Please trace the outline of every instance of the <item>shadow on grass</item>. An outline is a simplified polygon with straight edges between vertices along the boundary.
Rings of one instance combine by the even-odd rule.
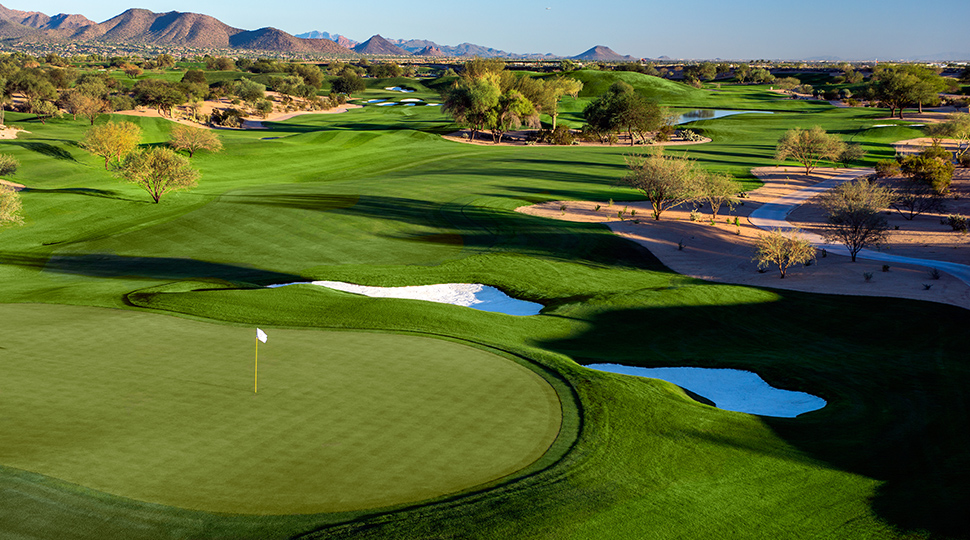
[[[438,243],[441,235],[459,235],[466,249],[482,251],[496,249],[559,260],[580,261],[660,271],[669,271],[647,249],[614,235],[603,225],[563,222],[525,215],[510,211],[503,212],[490,208],[457,203],[434,203],[416,199],[379,196],[360,196],[353,203],[353,196],[314,194],[273,194],[243,195],[222,198],[223,203],[247,204],[316,211],[327,211],[337,214],[398,222],[436,230],[434,235],[408,235],[387,237],[419,242]]]
[[[131,202],[150,204],[151,200],[139,199],[133,199],[121,196],[119,192],[111,190],[105,190],[90,188],[62,188],[54,189],[34,188],[28,187],[23,189],[24,192],[33,193],[58,195],[58,194],[86,196],[119,200]]]
[[[953,307],[915,301],[880,298],[846,298],[779,291],[780,300],[771,303],[619,310],[597,314],[589,319],[590,329],[582,335],[542,344],[546,348],[568,355],[581,363],[607,362],[649,367],[688,366],[745,369],[757,372],[772,386],[812,393],[829,401],[827,408],[792,419],[763,417],[764,423],[810,458],[834,468],[882,481],[869,505],[882,520],[902,529],[965,538],[970,530],[970,465],[970,401],[965,394],[970,380],[963,337],[970,322],[970,312]]]
[[[297,275],[235,265],[180,258],[127,257],[109,254],[89,254],[44,256],[21,253],[0,252],[0,264],[38,269],[47,272],[80,275],[102,278],[115,278],[157,280],[173,280],[203,278],[214,278],[230,281],[263,284],[281,283],[308,280]]]
[[[63,149],[55,146],[51,144],[34,140],[11,140],[6,142],[8,144],[20,146],[28,150],[42,154],[42,155],[56,159],[72,161],[77,161],[70,153]]]

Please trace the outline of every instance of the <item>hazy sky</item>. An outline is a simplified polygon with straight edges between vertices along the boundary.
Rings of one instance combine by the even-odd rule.
[[[623,0],[604,2],[585,0],[502,0],[429,3],[394,0],[370,0],[366,2],[291,0],[278,3],[252,0],[104,0],[82,3],[72,0],[34,0],[17,4],[2,0],[7,8],[40,11],[49,15],[78,12],[100,23],[134,6],[158,12],[187,11],[209,14],[232,26],[247,29],[272,26],[294,34],[315,30],[338,33],[360,42],[377,33],[389,38],[428,39],[447,46],[467,42],[517,53],[551,53],[564,56],[576,55],[595,45],[606,45],[619,53],[642,57],[762,59],[834,56],[849,59],[893,59],[948,52],[970,56],[970,0],[817,0],[804,2],[699,0],[662,2]]]

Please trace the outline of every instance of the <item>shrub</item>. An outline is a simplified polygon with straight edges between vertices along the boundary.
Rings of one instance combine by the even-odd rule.
[[[540,141],[555,145],[560,145],[564,146],[568,145],[572,145],[576,138],[571,132],[567,126],[563,125],[559,125],[553,130],[543,130],[539,132],[538,137]]]
[[[953,231],[968,232],[968,221],[967,217],[957,214],[951,214],[945,220],[947,225],[951,226]]]
[[[693,142],[698,142],[703,140],[704,138],[703,136],[689,129],[684,129],[679,132],[682,139]]]
[[[948,193],[955,167],[949,159],[943,159],[920,154],[904,158],[901,164],[902,172],[907,175],[930,185],[936,193],[943,195]]]
[[[902,172],[900,165],[896,160],[887,159],[885,160],[881,160],[877,162],[875,168],[877,177],[881,178],[901,176]]]
[[[242,119],[244,115],[242,111],[234,108],[230,108],[223,110],[214,110],[210,118],[210,122],[214,125],[226,127],[241,127],[243,122]]]

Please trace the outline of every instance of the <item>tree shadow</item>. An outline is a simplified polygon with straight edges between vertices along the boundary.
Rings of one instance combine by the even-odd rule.
[[[714,367],[752,370],[776,387],[813,393],[828,401],[826,408],[792,419],[761,417],[766,426],[810,458],[834,468],[882,481],[869,505],[882,520],[902,529],[965,538],[970,530],[970,466],[970,400],[966,395],[970,374],[962,338],[970,320],[970,312],[951,306],[887,298],[853,298],[778,291],[779,300],[767,303],[674,306],[616,310],[593,315],[584,334],[541,344],[545,348],[568,355],[581,364],[606,362],[648,367]],[[696,300],[707,299],[701,286]],[[878,313],[892,313],[884,317],[873,317]],[[718,444],[733,444],[726,438]]]
[[[6,142],[9,144],[20,146],[28,150],[42,154],[42,155],[56,159],[72,161],[77,161],[70,153],[63,149],[55,146],[51,144],[34,140],[12,140]]]
[[[105,190],[90,188],[65,188],[49,189],[28,187],[21,190],[25,192],[44,194],[53,194],[76,195],[119,200],[131,202],[150,204],[152,202],[147,200],[126,198],[121,196],[119,192],[111,190]]]
[[[252,267],[179,258],[131,257],[108,254],[76,254],[48,256],[14,252],[0,252],[0,264],[37,269],[46,272],[79,275],[101,278],[115,278],[157,280],[173,280],[207,278],[214,278],[228,281],[264,284],[286,283],[309,280],[302,276],[265,270]]]

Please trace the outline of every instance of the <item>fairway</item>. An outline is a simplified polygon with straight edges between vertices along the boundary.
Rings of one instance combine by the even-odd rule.
[[[267,329],[270,341],[259,349],[259,394],[253,394],[254,329],[222,326],[151,314],[88,307],[0,304],[6,333],[0,351],[0,423],[3,433],[0,461],[5,465],[47,475],[92,489],[142,501],[204,511],[269,515],[348,511],[413,502],[471,488],[514,472],[539,459],[556,438],[563,418],[557,393],[540,376],[508,359],[468,346],[424,337],[371,333]]]

